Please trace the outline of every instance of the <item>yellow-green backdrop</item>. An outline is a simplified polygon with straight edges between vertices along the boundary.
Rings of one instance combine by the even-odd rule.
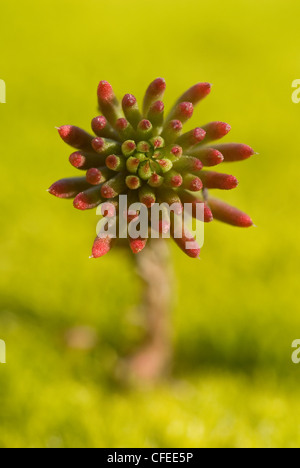
[[[1,27],[0,78],[7,83],[7,103],[0,105],[1,229],[0,336],[7,344],[7,364],[0,364],[0,447],[287,447],[300,445],[299,367],[291,362],[291,342],[300,336],[299,291],[299,213],[300,105],[292,102],[292,81],[300,77],[299,0],[259,0],[151,0],[44,0],[22,2],[4,2],[1,6]],[[134,310],[139,301],[140,285],[126,255],[115,252],[97,262],[88,259],[95,233],[96,217],[94,212],[78,212],[67,202],[52,198],[45,191],[54,180],[77,173],[68,162],[69,149],[60,141],[54,126],[73,124],[89,129],[90,119],[96,115],[96,87],[101,78],[110,81],[119,96],[132,91],[140,100],[146,87],[158,75],[167,80],[166,101],[168,105],[188,87],[199,81],[213,82],[213,93],[197,108],[190,126],[220,119],[231,124],[230,140],[247,143],[261,153],[246,162],[226,166],[240,181],[239,188],[223,197],[251,214],[257,227],[245,230],[214,223],[206,227],[206,238],[200,261],[190,260],[172,245],[176,285],[173,319],[175,365],[172,379],[152,388],[123,389],[115,385],[110,377],[118,357],[127,351],[141,334]],[[77,326],[90,326],[97,335],[97,344],[91,351],[70,350],[63,338],[65,330]]]

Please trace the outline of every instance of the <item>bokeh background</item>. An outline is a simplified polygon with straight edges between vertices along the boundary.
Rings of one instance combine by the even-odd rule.
[[[300,445],[300,367],[291,362],[291,341],[300,337],[299,290],[299,188],[300,106],[291,102],[292,81],[300,77],[299,42],[299,0],[212,0],[208,2],[196,0],[85,0],[22,1],[1,3],[1,30],[0,78],[7,84],[7,104],[0,104],[1,229],[0,336],[7,344],[7,365],[0,365],[0,447],[294,447]],[[54,127],[65,124],[79,125],[88,130],[91,118],[96,115],[96,87],[101,78],[110,81],[119,97],[130,91],[141,99],[148,82],[161,75],[167,80],[166,105],[197,81],[208,81],[214,84],[212,94],[199,105],[189,126],[221,119],[233,125],[229,140],[250,144],[261,154],[247,161],[227,167],[241,181],[238,189],[222,196],[251,214],[257,227],[245,231],[215,222],[205,228],[206,239],[200,261],[192,261],[172,245],[173,266],[176,277],[172,320],[175,357],[172,378],[155,386],[138,385],[128,388],[117,385],[112,376],[118,359],[134,347],[142,333],[138,315],[141,286],[129,257],[116,251],[97,261],[88,260],[97,222],[95,212],[80,212],[73,209],[71,203],[50,197],[46,190],[54,180],[77,173],[68,163],[69,149],[60,140]],[[70,333],[75,327],[84,327],[91,341],[90,350],[73,349]]]

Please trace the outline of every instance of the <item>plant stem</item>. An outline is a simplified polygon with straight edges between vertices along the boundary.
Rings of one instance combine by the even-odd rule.
[[[141,381],[154,382],[167,375],[170,368],[172,357],[171,326],[170,314],[171,310],[173,292],[172,291],[172,279],[169,250],[166,241],[162,239],[151,239],[144,250],[135,257],[137,268],[137,272],[144,284],[144,288],[142,302],[142,307],[144,315],[146,332],[145,342],[137,351],[126,360],[125,366],[129,377]]]

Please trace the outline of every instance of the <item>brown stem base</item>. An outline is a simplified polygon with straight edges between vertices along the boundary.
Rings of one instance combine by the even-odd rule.
[[[122,373],[127,379],[148,382],[154,382],[168,375],[172,358],[171,326],[170,313],[172,298],[172,282],[170,265],[169,250],[166,241],[159,239],[151,239],[145,248],[142,252],[135,256],[137,267],[137,272],[144,283],[144,288],[142,306],[145,320],[146,336],[144,344],[132,355],[125,360],[122,365]]]

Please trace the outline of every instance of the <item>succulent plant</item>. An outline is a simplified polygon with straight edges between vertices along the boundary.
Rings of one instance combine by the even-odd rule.
[[[208,83],[198,83],[181,95],[165,118],[163,98],[166,86],[164,78],[157,78],[147,87],[141,111],[133,94],[126,94],[120,104],[110,84],[106,81],[100,81],[97,92],[99,107],[101,114],[92,119],[91,126],[95,136],[75,126],[62,126],[57,130],[64,142],[76,149],[69,157],[70,164],[86,174],[81,177],[60,179],[50,187],[49,192],[59,198],[74,199],[73,206],[80,210],[92,209],[105,202],[111,202],[118,212],[120,195],[126,194],[132,202],[139,201],[145,205],[149,211],[154,203],[177,204],[180,208],[176,216],[181,216],[186,203],[191,204],[194,210],[193,216],[197,217],[197,205],[201,204],[204,209],[204,222],[210,222],[214,219],[239,227],[250,227],[253,223],[248,215],[220,200],[210,196],[209,189],[229,190],[237,186],[239,181],[233,176],[202,168],[216,166],[222,163],[245,160],[254,154],[254,150],[245,144],[233,143],[213,144],[230,132],[230,126],[223,122],[215,121],[182,133],[183,124],[192,117],[195,105],[210,93],[212,86]],[[201,250],[195,240],[184,227],[180,236],[174,236],[171,219],[169,227],[172,236],[180,248],[191,257],[198,258]],[[93,246],[92,257],[97,258],[109,252],[117,240],[109,236],[97,236]],[[135,239],[129,237],[129,245],[134,253],[140,252],[147,245],[147,237]],[[194,242],[192,249],[186,247],[187,241]],[[126,213],[127,222],[131,217]],[[109,217],[109,209],[104,214]]]

